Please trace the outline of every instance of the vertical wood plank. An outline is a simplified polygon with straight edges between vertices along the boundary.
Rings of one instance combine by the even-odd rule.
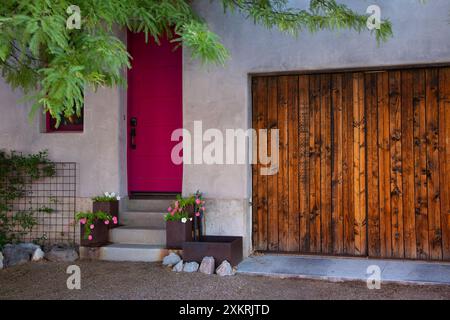
[[[380,251],[381,257],[391,257],[392,253],[392,239],[391,241],[392,231],[391,202],[390,195],[390,176],[391,172],[390,165],[390,124],[389,101],[389,78],[387,72],[377,74],[378,120],[378,145],[379,167],[379,195],[380,217],[380,235],[381,247]]]
[[[332,183],[332,219],[333,241],[333,254],[344,254],[344,230],[343,201],[343,169],[342,162],[344,145],[343,144],[343,137],[342,133],[343,129],[342,115],[343,111],[342,104],[342,74],[337,74],[332,76],[332,85],[331,83],[332,96],[333,131],[333,142],[332,146],[333,154]]]
[[[357,163],[354,168],[355,190],[356,193],[355,198],[355,253],[357,255],[367,255],[367,221],[366,198],[366,126],[365,103],[364,73],[356,73],[354,76],[354,90],[354,110],[356,126],[354,130],[355,148],[355,159]],[[355,182],[359,180],[359,185]],[[356,210],[356,201],[358,204]]]
[[[366,74],[365,86],[366,90],[367,125],[367,152],[368,156],[367,161],[368,187],[367,191],[368,201],[368,254],[372,257],[380,257],[380,251],[381,247],[380,240],[380,222],[379,199],[379,175],[378,142],[378,124],[377,91],[377,78],[376,74]]]
[[[425,89],[425,72],[422,68],[413,72],[413,85],[414,133],[414,173],[415,187],[414,191],[415,197],[415,201],[414,205],[416,225],[416,244],[417,258],[422,259],[428,259],[429,255],[428,224],[427,184],[427,161],[426,138],[426,112]]]
[[[440,86],[439,90],[440,94],[439,105],[439,152],[440,168],[441,188],[441,214],[442,236],[443,259],[450,260],[450,68],[444,68],[439,71],[440,81]]]
[[[298,76],[290,76],[288,79],[288,159],[289,163],[288,170],[288,179],[289,191],[288,189],[289,212],[288,247],[288,251],[293,252],[298,252],[300,248],[299,241],[299,224],[300,220],[299,197],[299,134],[299,110],[298,91],[299,87],[298,80]]]
[[[413,94],[413,78],[412,71],[408,70],[402,71],[402,141],[402,164],[403,202],[404,238],[405,258],[413,259],[417,256],[416,247],[415,209],[414,206],[414,151],[414,131]]]
[[[428,219],[429,235],[430,259],[442,259],[442,237],[440,209],[440,192],[439,169],[439,131],[438,98],[439,74],[437,69],[427,69],[426,74],[426,95],[427,107],[426,111],[427,143],[427,170],[428,202]]]
[[[309,204],[310,212],[309,216],[310,222],[310,252],[315,253],[319,253],[321,250],[321,242],[320,203],[320,197],[321,193],[320,186],[320,157],[321,153],[320,128],[320,75],[312,75],[310,78],[310,151],[310,161],[309,165],[310,175],[310,194]]]
[[[288,76],[282,76],[278,78],[278,123],[280,131],[279,134],[280,141],[279,148],[279,163],[278,186],[279,197],[278,200],[279,224],[279,251],[288,251],[289,227],[289,181],[288,174],[289,176],[288,147],[288,114]]]
[[[257,183],[257,200],[256,202],[257,218],[256,237],[257,241],[256,250],[267,250],[267,209],[268,200],[267,189],[267,176],[260,175],[260,167],[259,163],[256,167]],[[267,128],[267,79],[266,77],[256,78],[256,87],[254,101],[256,116],[256,129],[263,129]],[[260,137],[258,133],[258,149],[262,148],[267,149],[267,143],[263,144],[259,143]]]
[[[268,182],[268,251],[279,251],[278,224],[278,173],[276,174],[267,176]],[[268,80],[268,129],[278,129],[278,116],[277,112],[278,108],[277,91],[277,77],[270,77]],[[270,149],[271,143],[271,135],[268,131],[268,146]],[[269,150],[269,154],[272,155],[272,150]]]
[[[301,75],[299,78],[299,197],[300,219],[300,230],[299,239],[301,252],[309,252],[309,221],[310,223],[309,214],[309,177],[310,173],[309,166],[309,145],[310,141],[309,130],[310,109],[309,98],[309,75]]]
[[[258,227],[258,203],[259,205],[258,196],[258,163],[254,163],[252,166],[252,231],[252,242],[254,250],[259,250]],[[253,78],[252,81],[252,125],[253,129],[258,130],[258,78]],[[253,148],[253,150],[257,149],[258,144],[258,140],[252,142],[257,146]]]
[[[343,192],[344,224],[344,251],[346,254],[353,255],[355,251],[355,236],[354,232],[355,216],[354,203],[353,199],[354,195],[354,183],[353,179],[354,167],[353,169],[354,159],[353,152],[354,134],[353,97],[353,77],[351,73],[346,73],[343,78],[343,111],[344,115],[343,120],[343,164],[344,186]]]
[[[329,74],[326,74],[321,76],[321,142],[322,144],[321,155],[321,211],[322,253],[332,253],[333,249],[332,232],[331,222],[332,218],[331,213],[331,91],[330,93],[331,78]]]
[[[390,187],[391,197],[392,225],[392,256],[398,258],[404,257],[403,224],[403,203],[402,178],[401,174],[402,170],[402,147],[401,143],[402,137],[402,133],[401,126],[402,122],[401,113],[401,72],[397,71],[389,72],[389,88],[390,126],[390,133],[391,139],[390,152],[391,164],[390,162],[391,174],[391,189]]]

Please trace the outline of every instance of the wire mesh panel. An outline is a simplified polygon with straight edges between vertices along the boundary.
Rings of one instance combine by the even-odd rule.
[[[10,210],[12,215],[17,215],[25,213],[33,215],[36,224],[30,231],[20,236],[23,241],[34,241],[45,244],[62,243],[75,243],[76,239],[74,217],[76,210],[76,176],[77,172],[76,163],[54,163],[55,169],[55,175],[51,177],[42,178],[36,181],[25,184],[24,196],[9,203]]]

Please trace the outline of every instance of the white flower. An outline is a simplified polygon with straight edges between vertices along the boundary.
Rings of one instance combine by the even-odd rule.
[[[113,191],[110,195],[111,199],[112,198],[116,197],[116,195]]]
[[[191,221],[193,221],[193,218],[188,219]]]
[[[118,202],[120,200],[120,196],[118,196],[116,198]]]
[[[187,219],[186,218],[182,218],[181,221],[182,223],[186,223],[187,221]]]
[[[107,192],[106,192],[103,194],[107,197],[109,197],[109,193]]]

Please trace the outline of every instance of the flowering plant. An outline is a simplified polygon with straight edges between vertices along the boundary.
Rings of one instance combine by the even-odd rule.
[[[76,214],[76,221],[80,222],[84,227],[84,236],[86,240],[92,241],[93,239],[92,232],[95,228],[95,223],[102,220],[105,225],[109,225],[111,221],[115,224],[118,224],[117,217],[113,217],[101,211],[99,211],[94,213],[90,212],[80,212]]]
[[[103,195],[92,198],[93,201],[96,202],[107,202],[118,201],[120,200],[120,196],[113,192],[112,193],[106,192]]]
[[[181,221],[182,223],[186,223],[193,220],[192,216],[201,217],[205,210],[205,202],[202,197],[201,193],[197,192],[197,193],[189,197],[182,197],[178,194],[176,200],[172,205],[168,207],[168,212],[165,216],[165,221]]]

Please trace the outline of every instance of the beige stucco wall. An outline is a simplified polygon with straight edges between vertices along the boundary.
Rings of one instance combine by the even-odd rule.
[[[349,0],[344,2],[359,12],[365,12],[367,7],[372,4],[378,4],[381,8],[382,17],[389,17],[393,24],[394,37],[386,43],[378,45],[373,36],[368,32],[357,33],[350,31],[331,32],[325,31],[314,34],[301,33],[297,39],[274,30],[267,30],[238,14],[224,15],[220,1],[196,0],[194,4],[197,11],[221,38],[231,55],[225,66],[203,66],[197,61],[192,61],[188,49],[184,53],[184,127],[192,130],[194,121],[202,120],[204,129],[217,128],[223,131],[228,128],[236,128],[247,129],[251,127],[251,92],[249,83],[252,74],[278,72],[294,72],[299,71],[410,65],[450,62],[450,27],[449,22],[450,0],[438,0],[428,1],[424,6],[415,0],[377,0],[371,1]],[[249,204],[251,197],[251,167],[247,165],[185,165],[184,170],[183,192],[187,194],[199,189],[205,191],[207,197],[214,199],[213,211],[207,218],[207,229],[214,233],[223,234],[243,235],[246,248],[251,248],[251,212]],[[310,1],[302,0],[291,0],[292,6],[304,7]]]

